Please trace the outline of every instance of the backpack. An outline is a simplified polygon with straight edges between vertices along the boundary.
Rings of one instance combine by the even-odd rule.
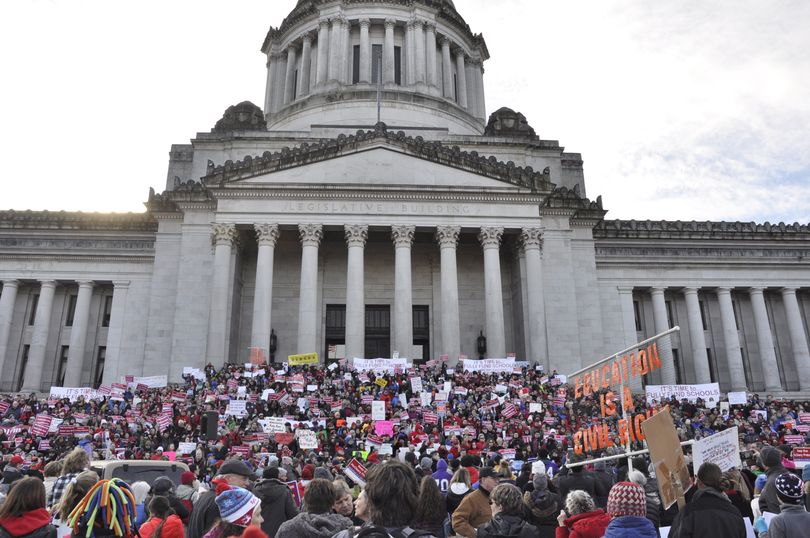
[[[351,527],[348,534],[350,538],[418,538],[422,537],[433,536],[430,532],[419,530],[415,530],[408,527],[393,531],[390,534],[384,527],[373,525],[364,525],[356,535]]]

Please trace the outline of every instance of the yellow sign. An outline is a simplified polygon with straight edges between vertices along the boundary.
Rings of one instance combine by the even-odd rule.
[[[318,353],[307,353],[305,354],[289,355],[287,363],[291,366],[313,364],[318,364],[319,362]]]
[[[379,386],[383,388],[387,385],[388,381],[382,378],[377,378],[375,381],[375,383]]]

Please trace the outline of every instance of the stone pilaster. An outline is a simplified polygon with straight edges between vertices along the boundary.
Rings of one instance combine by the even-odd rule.
[[[502,286],[499,249],[503,233],[503,227],[481,227],[478,237],[483,249],[484,265],[485,301],[486,321],[487,353],[488,357],[497,358],[504,358],[506,354]]]
[[[383,51],[383,82],[386,84],[395,84],[394,37],[394,29],[396,22],[394,19],[385,19],[385,33]]]
[[[316,72],[316,84],[321,85],[326,82],[328,74],[329,50],[329,29],[330,23],[328,19],[323,19],[319,21],[318,32],[318,40],[317,44],[318,50]]]
[[[287,59],[285,80],[284,103],[287,104],[291,102],[295,99],[295,72],[297,65],[297,49],[295,44],[289,44],[287,51]]]
[[[451,49],[450,47],[451,43],[448,37],[444,36],[441,38],[442,54],[442,72],[443,94],[446,99],[454,99],[452,68]]]
[[[302,96],[307,95],[310,91],[311,54],[311,42],[312,38],[310,33],[307,32],[301,35],[302,47],[302,57],[301,66],[299,74],[298,94]]]

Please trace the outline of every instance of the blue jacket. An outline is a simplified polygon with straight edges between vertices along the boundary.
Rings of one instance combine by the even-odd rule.
[[[448,464],[444,459],[440,459],[437,464],[437,470],[432,476],[440,490],[442,495],[446,495],[448,491],[449,486],[449,482],[452,476],[447,470]]]
[[[658,534],[652,522],[645,517],[631,516],[625,516],[612,519],[605,531],[604,538],[657,538]]]

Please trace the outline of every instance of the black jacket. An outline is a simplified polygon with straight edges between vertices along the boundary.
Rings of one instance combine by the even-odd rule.
[[[761,512],[769,512],[777,514],[781,512],[781,507],[776,493],[775,484],[776,478],[787,471],[785,467],[780,464],[778,466],[770,468],[765,472],[768,478],[759,498],[759,506]]]
[[[593,474],[596,481],[596,494],[595,501],[598,508],[606,509],[607,504],[608,494],[613,485],[613,478],[612,474],[606,471],[594,471]]]
[[[254,493],[261,501],[261,507],[263,520],[262,529],[270,538],[274,538],[280,526],[285,522],[295,517],[299,513],[293,500],[291,491],[287,485],[276,479],[262,480],[256,487]]]
[[[57,529],[52,525],[46,525],[27,534],[21,535],[16,535],[11,533],[0,525],[0,538],[57,538]]]
[[[596,478],[592,472],[581,470],[583,471],[571,472],[566,475],[559,475],[558,486],[560,496],[564,504],[568,492],[575,490],[582,490],[587,492],[594,499],[598,498],[597,491],[597,483]],[[605,497],[608,495],[605,492]]]
[[[738,509],[734,507],[725,495],[711,489],[703,489],[696,492],[683,511],[676,516],[670,531],[669,536],[673,538],[746,538],[746,531],[742,516]]]
[[[518,516],[514,516],[498,514],[488,522],[478,528],[476,534],[477,538],[536,538],[538,530],[532,525],[527,523]]]
[[[535,526],[538,530],[540,538],[555,538],[556,532],[558,525],[557,517],[563,508],[563,504],[559,495],[547,490],[545,491],[539,491],[525,492],[523,498],[525,513],[525,518],[527,522]]]
[[[209,491],[202,494],[195,505],[188,523],[186,534],[186,538],[202,538],[207,531],[210,530],[214,523],[220,516],[219,510],[215,501],[216,495],[215,491]]]

